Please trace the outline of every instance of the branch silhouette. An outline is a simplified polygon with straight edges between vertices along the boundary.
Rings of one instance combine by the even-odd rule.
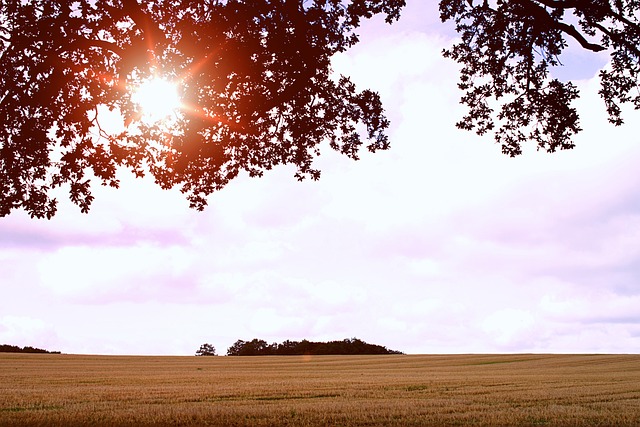
[[[243,172],[255,178],[281,164],[294,164],[296,179],[319,179],[321,172],[313,165],[324,144],[356,161],[363,149],[373,152],[389,148],[388,122],[378,93],[367,89],[358,90],[349,77],[332,75],[331,57],[357,44],[360,22],[381,13],[389,24],[399,19],[405,0],[217,0],[213,1],[173,0],[146,2],[135,0],[83,0],[72,2],[57,0],[10,0],[0,3],[0,116],[4,120],[0,129],[0,217],[20,208],[34,217],[53,218],[58,204],[52,193],[61,185],[69,189],[69,199],[87,213],[93,200],[92,185],[120,186],[116,171],[127,168],[137,176],[151,175],[162,188],[179,187],[193,208],[203,210],[209,196]],[[571,39],[589,52],[610,54],[610,65],[600,72],[601,94],[613,125],[623,124],[621,104],[629,103],[639,109],[640,43],[639,2],[628,0],[518,0],[498,2],[466,0],[440,0],[440,19],[454,22],[461,39],[443,54],[462,65],[459,86],[467,113],[457,124],[459,128],[492,135],[507,156],[522,154],[522,145],[528,141],[549,152],[574,147],[573,137],[581,130],[578,113],[572,104],[580,94],[573,83],[552,78],[551,69],[561,65],[561,56]],[[131,88],[156,75],[179,83],[183,108],[171,124],[141,122],[139,107],[132,100]],[[126,127],[121,133],[108,134],[97,113],[99,107],[120,112]]]
[[[561,66],[560,58],[567,45],[567,39],[573,39],[584,49],[594,53],[607,51],[610,55],[612,65],[600,72],[602,88],[599,93],[603,98],[612,123],[619,125],[623,123],[620,104],[631,103],[636,109],[640,108],[640,93],[638,89],[640,50],[639,4],[634,1],[616,0],[614,6],[608,1],[538,0],[521,0],[493,3],[486,1],[476,4],[471,0],[441,0],[440,5],[441,21],[453,20],[462,39],[443,54],[463,65],[459,87],[465,92],[461,100],[469,112],[456,124],[460,129],[474,130],[479,134],[492,133],[505,154],[515,156],[522,153],[522,144],[532,140],[540,149],[550,152],[574,147],[573,137],[581,130],[578,113],[571,103],[580,96],[576,86],[571,81],[563,82],[550,76],[551,67]]]
[[[204,209],[207,195],[223,187],[242,171],[256,177],[280,164],[296,165],[296,179],[318,179],[321,173],[312,164],[323,142],[355,160],[361,147],[373,151],[388,148],[387,122],[377,92],[357,90],[347,77],[333,78],[330,66],[330,57],[357,43],[355,31],[361,20],[383,12],[390,23],[398,18],[405,0],[303,2],[295,0],[215,1],[169,0],[151,3],[134,0],[28,1],[9,0],[0,6],[0,66],[5,71],[0,78],[0,116],[6,117],[0,132],[0,217],[22,208],[33,217],[53,217],[58,203],[50,194],[57,187],[68,186],[70,199],[87,213],[93,200],[91,183],[119,186],[116,171],[124,166],[138,176],[151,174],[162,188],[180,187],[194,209]],[[179,82],[185,107],[171,127],[140,122],[140,113],[131,99],[131,87],[156,74]],[[97,106],[119,111],[127,127],[122,133],[105,138],[105,127],[100,125]]]

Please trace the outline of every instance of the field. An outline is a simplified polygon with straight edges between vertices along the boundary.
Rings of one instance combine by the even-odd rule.
[[[34,355],[0,353],[0,425],[32,426],[71,425],[108,425],[137,426],[142,425],[285,426],[378,426],[472,425],[589,426],[640,425],[640,355],[565,355],[343,356],[206,357],[161,357]]]

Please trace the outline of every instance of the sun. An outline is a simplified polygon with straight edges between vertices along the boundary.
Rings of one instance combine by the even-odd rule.
[[[177,84],[165,79],[156,77],[144,81],[135,89],[131,97],[132,101],[140,107],[141,111],[141,120],[149,124],[155,123],[170,118],[179,112],[181,108],[181,102]]]

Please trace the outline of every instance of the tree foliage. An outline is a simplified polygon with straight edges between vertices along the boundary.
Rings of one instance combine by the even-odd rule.
[[[297,167],[296,177],[318,179],[320,172],[312,166],[322,142],[355,160],[364,143],[371,152],[389,147],[385,130],[388,126],[378,94],[368,90],[358,91],[348,77],[331,75],[330,57],[349,48],[358,41],[355,31],[362,20],[383,12],[388,22],[397,19],[405,0],[160,0],[145,2],[134,0],[4,0],[0,7],[0,116],[3,120],[0,130],[0,217],[20,207],[35,217],[53,217],[57,206],[51,190],[68,185],[71,200],[86,212],[92,203],[91,184],[93,178],[104,185],[118,187],[117,169],[124,166],[138,175],[150,173],[162,188],[179,187],[194,208],[203,209],[207,195],[223,187],[242,171],[257,177],[278,164],[293,164]],[[179,81],[185,108],[169,125],[141,123],[137,105],[131,99],[131,88],[155,74]],[[102,127],[100,106],[121,112],[127,128],[114,136]]]
[[[50,351],[43,349],[38,348],[29,346],[21,347],[13,345],[6,344],[2,344],[0,347],[0,353],[4,352],[17,353],[27,353],[50,354],[60,354],[60,351]]]
[[[269,344],[265,341],[260,339],[254,339],[250,341],[237,340],[227,351],[227,356],[253,356],[276,355],[344,355],[367,354],[371,355],[378,354],[402,354],[401,352],[390,350],[383,346],[373,344],[369,344],[356,338],[351,338],[340,341],[318,342],[314,342],[306,340],[298,341],[293,341],[287,340],[279,344],[277,343]]]
[[[162,188],[179,187],[195,209],[204,209],[206,198],[242,172],[255,177],[280,164],[295,165],[297,179],[318,179],[321,173],[313,164],[323,143],[355,160],[364,146],[371,152],[388,148],[387,122],[378,94],[369,90],[358,91],[347,76],[332,76],[330,60],[335,53],[345,51],[358,41],[356,31],[362,20],[383,13],[389,23],[397,19],[406,0],[158,0],[143,2],[136,0],[6,0],[0,3],[0,134],[0,217],[22,208],[33,217],[53,217],[58,206],[53,192],[60,187],[68,188],[70,199],[87,213],[92,202],[91,182],[118,187],[117,170],[128,169],[138,176],[150,174]],[[621,104],[630,103],[639,109],[640,0],[440,0],[440,19],[454,22],[462,40],[443,53],[463,65],[459,84],[468,112],[456,126],[482,134],[492,132],[506,155],[517,156],[528,139],[547,152],[574,147],[573,136],[580,131],[579,116],[572,103],[579,95],[575,84],[553,78],[549,70],[559,65],[569,39],[591,52],[608,51],[612,64],[600,73],[602,95],[612,124],[622,125]],[[132,88],[154,75],[179,82],[184,108],[169,122],[150,124],[141,121],[139,107],[132,100]],[[116,134],[105,129],[103,117],[107,108],[123,116],[125,128]]]
[[[551,152],[574,147],[573,136],[580,131],[578,112],[571,104],[580,94],[572,82],[563,82],[550,76],[550,67],[561,66],[561,54],[571,40],[590,52],[609,51],[611,66],[600,72],[601,85],[600,94],[603,98],[612,123],[619,125],[623,122],[620,105],[629,102],[640,109],[640,95],[638,78],[640,74],[640,2],[636,0],[441,0],[440,5],[441,20],[454,20],[462,40],[446,52],[445,56],[452,58],[462,65],[459,87],[465,91],[462,101],[468,108],[468,114],[456,125],[461,129],[474,130],[479,134],[494,131],[495,140],[501,145],[504,153],[514,156],[522,152],[521,144],[528,140],[534,141],[538,148]]]
[[[200,346],[195,355],[198,356],[217,356],[215,347],[212,344],[206,343]]]

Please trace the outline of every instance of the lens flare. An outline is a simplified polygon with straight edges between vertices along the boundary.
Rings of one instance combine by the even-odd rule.
[[[141,120],[148,123],[155,123],[169,118],[177,113],[181,107],[181,103],[176,83],[160,78],[153,78],[145,81],[136,88],[132,96],[132,101],[140,107],[141,111]]]

